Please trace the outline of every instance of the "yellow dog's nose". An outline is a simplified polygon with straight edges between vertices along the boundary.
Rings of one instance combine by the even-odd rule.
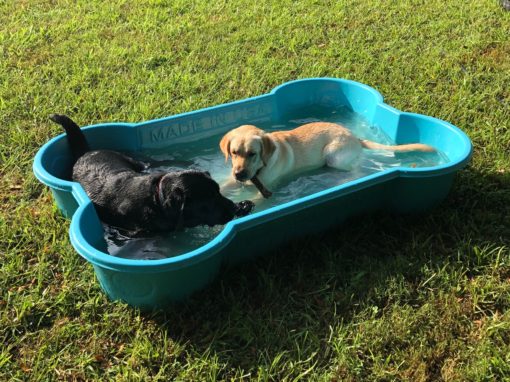
[[[236,180],[240,181],[244,181],[248,180],[248,174],[246,170],[244,169],[238,169],[234,170],[234,176]]]

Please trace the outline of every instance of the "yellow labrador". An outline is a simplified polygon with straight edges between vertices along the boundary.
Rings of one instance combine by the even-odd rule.
[[[289,131],[266,132],[252,125],[244,125],[232,130],[225,135],[220,142],[220,148],[227,159],[232,156],[232,176],[236,181],[245,182],[251,180],[266,198],[270,196],[270,192],[264,192],[264,187],[272,188],[282,178],[304,171],[319,168],[325,165],[341,170],[347,171],[352,169],[363,148],[374,149],[380,149],[403,152],[408,151],[423,151],[427,152],[436,151],[432,147],[423,144],[383,145],[371,141],[358,139],[346,128],[338,124],[325,122],[316,122],[306,124]]]

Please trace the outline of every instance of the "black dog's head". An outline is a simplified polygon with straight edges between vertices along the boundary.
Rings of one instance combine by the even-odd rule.
[[[183,227],[193,227],[201,225],[207,225],[211,226],[219,224],[225,224],[237,216],[244,216],[251,212],[254,205],[252,201],[245,201],[238,203],[233,202],[221,194],[218,183],[211,178],[209,173],[195,170],[188,170],[165,174],[160,183],[160,195],[161,203],[165,209],[169,210],[174,217],[177,213],[179,225]]]

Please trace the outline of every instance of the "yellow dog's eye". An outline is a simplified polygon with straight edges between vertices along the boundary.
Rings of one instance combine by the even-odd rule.
[[[237,151],[233,150],[231,153],[232,156],[236,156],[237,155]]]

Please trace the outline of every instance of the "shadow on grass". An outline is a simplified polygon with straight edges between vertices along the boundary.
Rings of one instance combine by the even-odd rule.
[[[315,357],[318,365],[327,366],[331,355],[330,337],[336,332],[360,319],[378,318],[388,306],[401,304],[415,306],[421,286],[427,277],[427,270],[449,268],[462,274],[466,269],[473,274],[482,271],[483,265],[491,260],[477,258],[472,249],[476,246],[495,246],[508,245],[509,227],[503,222],[510,214],[509,173],[485,174],[469,169],[462,172],[447,200],[428,214],[416,216],[396,216],[381,213],[350,220],[344,224],[325,233],[300,239],[245,265],[223,271],[218,279],[204,291],[197,293],[185,304],[177,305],[165,312],[151,313],[150,318],[154,320],[175,340],[189,342],[198,354],[213,352],[221,362],[232,368],[255,370],[262,364],[267,365],[280,354],[288,354],[288,359],[299,360]],[[445,283],[445,289],[453,287]]]

